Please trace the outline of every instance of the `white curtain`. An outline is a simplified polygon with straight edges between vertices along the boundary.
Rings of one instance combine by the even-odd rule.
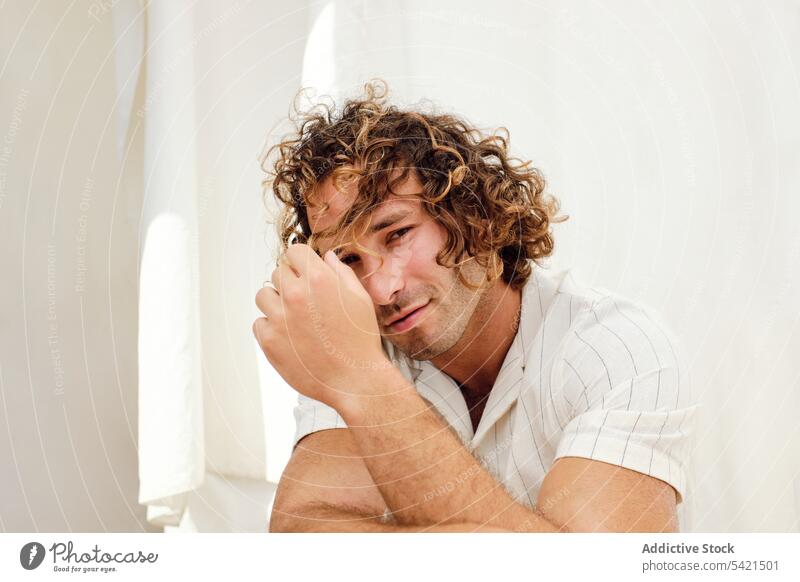
[[[793,218],[799,213],[800,97],[800,11],[796,2],[748,3],[510,2],[332,0],[303,4],[168,2],[148,4],[143,58],[135,65],[147,73],[137,118],[135,103],[130,122],[143,129],[145,203],[141,245],[140,334],[140,499],[163,524],[185,529],[265,528],[271,494],[290,450],[293,393],[265,364],[250,336],[253,294],[268,276],[276,237],[260,204],[256,158],[263,137],[274,143],[294,92],[302,84],[339,96],[354,93],[370,76],[387,79],[400,105],[428,98],[439,108],[459,112],[484,128],[509,127],[513,151],[540,166],[571,220],[556,228],[555,266],[575,266],[588,282],[624,293],[659,309],[682,341],[695,395],[702,405],[695,457],[694,531],[797,531],[800,514],[800,379],[794,357],[800,350],[800,236]]]
[[[294,39],[305,31],[306,17],[251,3],[177,2],[151,2],[144,11],[116,12],[115,17],[141,20],[144,39],[142,57],[132,66],[144,75],[143,87],[130,112],[130,127],[119,129],[129,140],[142,139],[143,159],[140,178],[144,192],[140,237],[139,356],[139,502],[148,505],[148,519],[168,531],[266,531],[274,487],[289,456],[289,440],[292,430],[292,392],[259,354],[249,328],[256,316],[254,295],[268,275],[276,241],[261,199],[258,157],[269,124],[287,111],[285,105],[296,90],[303,43]],[[132,31],[124,22],[116,27],[129,52],[138,45]],[[133,90],[133,83],[119,88],[122,99]],[[265,433],[268,422],[276,439]],[[120,57],[119,67],[132,64]]]

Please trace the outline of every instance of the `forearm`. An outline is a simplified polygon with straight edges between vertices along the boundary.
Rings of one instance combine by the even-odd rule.
[[[352,509],[320,503],[304,507],[290,514],[278,511],[273,513],[270,524],[270,532],[336,532],[367,533],[402,533],[473,532],[502,532],[507,530],[473,523],[454,523],[438,525],[408,525],[398,524],[393,518],[385,519]]]
[[[541,514],[516,502],[508,493],[476,460],[442,421],[436,416],[399,371],[392,369],[364,379],[380,385],[381,395],[350,400],[339,409],[363,456],[364,462],[399,524],[404,525],[432,524],[475,523],[516,531],[534,531],[555,532],[564,530],[546,520]]]

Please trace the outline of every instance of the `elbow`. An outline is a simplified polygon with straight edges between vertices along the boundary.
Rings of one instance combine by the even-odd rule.
[[[303,531],[301,525],[302,519],[299,520],[297,512],[288,511],[280,506],[274,506],[271,512],[268,528],[268,533],[286,533],[299,532]]]
[[[277,516],[273,510],[273,512],[269,521],[268,529],[268,533],[287,533],[293,531],[287,522],[283,519]]]
[[[301,528],[296,520],[276,517],[274,512],[269,522],[268,533],[292,533],[306,531]]]

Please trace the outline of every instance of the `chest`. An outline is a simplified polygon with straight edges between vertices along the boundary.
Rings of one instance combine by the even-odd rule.
[[[489,392],[485,395],[480,397],[474,397],[464,393],[464,399],[468,409],[473,431],[475,433],[482,417],[489,396]]]

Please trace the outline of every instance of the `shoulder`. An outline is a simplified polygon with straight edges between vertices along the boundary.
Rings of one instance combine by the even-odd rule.
[[[557,294],[561,312],[558,316],[569,319],[561,351],[564,357],[575,356],[587,351],[607,356],[611,360],[627,361],[637,372],[646,369],[680,367],[679,341],[659,312],[646,302],[628,297],[604,288],[586,286],[579,281],[572,271],[567,271],[560,279]],[[551,308],[557,307],[555,300]]]
[[[570,272],[560,279],[556,297],[549,309],[559,311],[552,316],[562,322],[559,346],[553,354],[553,370],[557,383],[562,386],[568,399],[575,404],[580,397],[588,407],[594,404],[592,396],[608,405],[618,395],[624,396],[625,406],[631,405],[631,393],[640,394],[652,387],[652,403],[659,408],[670,402],[679,407],[689,395],[687,372],[679,341],[659,312],[646,303],[603,288],[588,287],[579,283]]]

